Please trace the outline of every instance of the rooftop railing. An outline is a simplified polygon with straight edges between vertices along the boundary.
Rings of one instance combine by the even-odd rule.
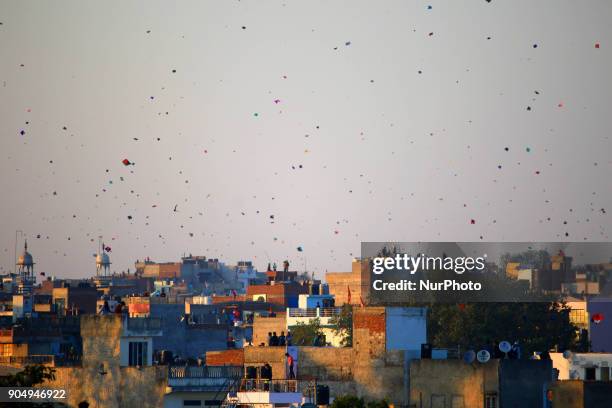
[[[157,331],[161,329],[161,319],[157,318],[127,318],[127,329],[131,331]]]
[[[340,314],[342,308],[336,307],[328,307],[324,308],[320,307],[318,308],[288,308],[288,313],[289,317],[306,317],[313,318],[328,317],[332,317]]]
[[[242,379],[240,385],[239,392],[265,392],[288,393],[294,393],[298,392],[298,380],[276,379]]]
[[[243,370],[242,366],[180,366],[182,367],[174,366],[170,366],[168,378],[240,378],[243,374]]]

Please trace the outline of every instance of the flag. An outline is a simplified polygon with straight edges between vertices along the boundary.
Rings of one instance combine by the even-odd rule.
[[[360,306],[363,308],[365,308],[365,303],[361,295],[360,296]]]
[[[232,290],[232,295],[234,299],[235,300],[237,296],[237,292],[233,289]]]
[[[349,286],[347,286],[347,303],[350,304],[351,302],[351,291]]]

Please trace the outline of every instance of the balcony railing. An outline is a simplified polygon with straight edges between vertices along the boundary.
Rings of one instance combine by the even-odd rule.
[[[127,329],[131,331],[159,331],[161,328],[161,319],[157,318],[127,318]]]
[[[169,367],[169,378],[239,378],[243,375],[243,370],[242,366],[184,366],[180,367],[174,366]]]
[[[240,385],[239,392],[264,392],[287,393],[294,393],[298,392],[298,384],[297,380],[275,379],[270,380],[266,379],[242,379]]]
[[[288,308],[288,313],[289,317],[306,317],[311,318],[332,317],[340,314],[342,308],[332,307],[326,308],[308,308],[304,309],[300,308]]]
[[[67,366],[80,366],[82,363],[82,359],[80,355],[72,357],[65,357],[53,355],[30,355],[28,356],[0,356],[0,364],[7,365],[18,365],[22,366],[29,365],[48,365],[56,367]]]
[[[52,365],[54,362],[54,355],[31,355],[29,356],[0,356],[0,364],[15,365],[31,365],[35,364],[40,365]]]

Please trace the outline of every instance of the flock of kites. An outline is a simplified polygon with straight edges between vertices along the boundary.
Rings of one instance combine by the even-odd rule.
[[[117,157],[117,161],[127,168],[136,166],[136,163],[129,157]],[[22,137],[35,137],[28,134],[27,127],[30,122],[25,120],[25,126],[22,128],[17,130],[18,135]],[[340,235],[340,227],[337,226],[344,223],[348,223],[348,219],[336,222],[336,227],[331,229],[330,233],[334,235]],[[477,225],[477,219],[469,217],[465,220],[467,225]],[[291,170],[304,170],[304,164],[295,164],[291,166]],[[524,146],[519,150],[523,150],[526,155],[532,153],[532,148],[529,146]],[[500,151],[503,152],[509,153],[511,149],[509,146],[499,146]],[[275,105],[280,105],[283,103],[281,99],[275,98],[270,101]],[[300,245],[295,246],[295,251],[300,253],[304,252],[304,247]],[[180,205],[176,204],[169,211],[175,213],[179,212],[178,206]],[[269,223],[275,223],[275,216],[271,213],[269,216]],[[599,42],[595,42],[593,46],[597,50],[601,49],[601,45]],[[561,109],[566,105],[560,100],[556,106]],[[352,46],[352,41],[345,41],[343,46],[347,47]],[[537,176],[542,174],[542,170],[536,169],[533,174]],[[260,118],[260,112],[253,112],[253,118]],[[127,215],[127,220],[131,222],[135,217],[131,214]],[[532,112],[533,108],[530,104],[525,107],[528,112]],[[596,210],[604,215],[606,212],[605,208],[601,208]],[[433,5],[428,5],[426,8],[427,11],[433,11]],[[537,96],[541,95],[541,91],[536,89],[533,93]],[[537,49],[540,45],[537,43],[532,43],[532,48]],[[152,95],[147,97],[151,101],[155,101],[155,96]],[[502,171],[503,168],[502,164],[498,164],[497,169]],[[171,74],[176,74],[178,69],[171,69]],[[187,232],[189,237],[193,237],[195,233],[191,232]],[[111,247],[105,247],[105,251],[111,252]],[[107,192],[107,187],[101,188],[102,192]],[[564,231],[564,236],[569,237],[569,232]],[[246,30],[247,26],[244,25],[240,27],[242,30]],[[434,32],[428,32],[428,36],[434,36]],[[158,204],[151,204],[151,208],[156,208]],[[203,153],[208,155],[208,149],[204,149]],[[62,126],[63,131],[67,131],[67,126]],[[287,75],[282,75],[282,79],[288,79]],[[272,237],[273,241],[278,241],[278,237]],[[57,196],[57,191],[53,191],[53,196]],[[158,237],[163,240],[164,238],[160,233]],[[139,138],[134,137],[133,140],[138,142]],[[151,33],[151,30],[146,30],[147,35]],[[422,74],[423,70],[418,70],[417,73]],[[390,213],[388,213],[388,220],[391,220]],[[246,215],[245,212],[241,212],[242,217]],[[336,46],[332,48],[336,50],[340,47]],[[120,181],[124,181],[124,177],[120,177]],[[563,225],[567,225],[567,221],[563,221]],[[490,40],[492,37],[488,36],[486,40]],[[26,112],[32,112],[29,107]],[[304,152],[308,153],[310,152],[307,148]],[[36,237],[40,238],[42,237],[39,233]],[[353,192],[353,190],[348,190],[349,194]],[[90,238],[90,241],[94,242],[94,238]],[[19,66],[24,68],[24,63]],[[160,142],[160,137],[155,139]],[[188,184],[188,179],[183,181]],[[492,0],[486,0],[489,4]],[[49,160],[49,163],[53,163],[53,160]],[[114,184],[111,180],[108,184]],[[462,205],[466,208],[466,203]],[[259,214],[260,210],[257,210],[257,214]],[[200,211],[198,215],[203,215]],[[72,216],[76,219],[76,214]],[[107,168],[106,173],[110,172]],[[482,235],[480,238],[485,239]],[[373,78],[370,82],[374,82]],[[360,136],[364,136],[362,132]],[[185,226],[181,225],[181,229]],[[69,236],[67,240],[71,240]],[[168,159],[171,160],[172,156]],[[307,138],[310,135],[306,135]]]

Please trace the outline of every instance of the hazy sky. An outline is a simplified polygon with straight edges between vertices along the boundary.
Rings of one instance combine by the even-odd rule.
[[[606,0],[584,2],[563,0],[379,1],[47,1],[0,1],[0,263],[3,273],[12,268],[16,230],[24,230],[39,270],[64,278],[92,275],[98,235],[111,247],[112,271],[132,270],[135,259],[176,260],[185,252],[220,258],[227,262],[252,259],[258,267],[288,258],[297,269],[349,271],[351,258],[359,255],[361,241],[609,241],[612,222],[612,2]],[[123,158],[136,164],[123,166]]]

